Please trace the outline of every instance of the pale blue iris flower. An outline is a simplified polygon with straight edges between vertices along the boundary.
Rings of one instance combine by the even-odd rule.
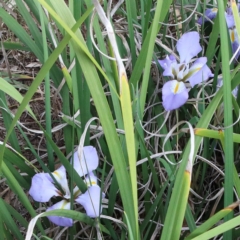
[[[92,171],[96,169],[99,163],[99,159],[95,148],[91,146],[87,146],[83,148],[83,152],[80,161],[76,152],[73,157],[73,165],[80,177],[84,177],[85,182],[88,187],[87,191],[85,193],[81,193],[79,189],[76,187],[73,189],[74,201],[82,205],[85,210],[87,215],[92,218],[98,217],[102,210],[102,208],[100,205],[101,199],[104,198],[104,194],[102,193],[100,188],[97,184],[97,178]],[[35,201],[42,202],[48,202],[51,198],[55,196],[59,196],[64,199],[48,208],[46,211],[58,209],[70,209],[70,192],[66,175],[66,169],[62,166],[52,173],[52,174],[57,182],[61,187],[63,191],[61,191],[55,186],[54,181],[49,173],[39,173],[34,175],[29,193]],[[56,216],[49,216],[48,219],[55,224],[60,226],[69,227],[73,225],[73,220],[69,218]]]
[[[189,82],[191,87],[201,83],[207,80],[214,75],[206,64],[208,58],[204,57],[197,58],[194,63],[191,62],[192,58],[196,56],[202,49],[199,43],[200,38],[198,32],[193,31],[193,32],[184,33],[178,41],[176,47],[180,57],[180,62],[177,62],[176,58],[172,55],[168,56],[164,59],[159,61],[159,63],[164,70],[163,75],[173,79],[165,83],[162,89],[162,101],[164,109],[168,111],[176,109],[180,107],[185,104],[188,99],[188,92],[189,90],[184,83]]]
[[[232,51],[234,55],[240,45],[238,35],[236,29],[235,23],[232,10],[229,6],[226,10],[225,15],[226,22],[229,32],[230,39],[232,47]],[[203,16],[198,19],[197,23],[201,25],[206,22],[210,20],[208,19],[212,20],[216,17],[218,10],[217,8],[213,8],[209,9],[206,9],[206,10]],[[240,51],[239,50],[235,57],[236,61],[240,55]],[[238,8],[238,11],[240,11],[240,3],[237,4]]]

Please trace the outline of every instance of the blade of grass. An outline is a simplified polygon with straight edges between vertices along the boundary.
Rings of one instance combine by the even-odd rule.
[[[174,130],[178,128],[180,124],[184,123],[188,125],[190,132],[189,148],[187,152],[186,148],[184,152],[186,154],[182,161],[180,169],[183,165],[186,169],[182,169],[182,174],[178,180],[176,178],[174,185],[173,192],[171,197],[170,202],[165,221],[161,237],[162,240],[178,239],[180,238],[181,230],[186,209],[190,187],[192,171],[192,167],[194,159],[194,151],[195,141],[194,132],[192,126],[186,121],[182,121],[177,124],[173,127],[169,133],[170,136]],[[163,146],[168,139],[165,138]],[[179,177],[180,168],[177,175]],[[177,193],[176,196],[173,194]]]
[[[23,240],[24,238],[19,230],[19,228],[14,221],[4,204],[4,202],[0,197],[0,204],[1,212],[3,219],[3,221],[5,225],[13,235],[13,237],[14,237],[20,240]]]
[[[14,176],[8,168],[4,162],[2,162],[2,170],[3,174],[6,178],[10,187],[17,195],[19,199],[22,203],[24,207],[28,210],[29,214],[33,217],[37,215],[36,214],[24,191],[22,189],[18,182],[15,178]],[[40,222],[38,222],[37,225],[39,229],[42,233],[43,235],[44,231],[42,227]]]
[[[149,32],[150,37],[147,54],[145,57],[145,65],[146,63],[144,70],[142,84],[140,98],[140,109],[141,113],[143,113],[146,99],[148,83],[152,58],[154,48],[155,40],[159,30],[159,19],[164,5],[163,1],[157,1],[157,4],[154,17],[153,22],[151,26],[150,33]]]
[[[44,60],[42,51],[36,43],[32,40],[31,36],[29,36],[22,26],[7,12],[2,8],[0,8],[0,15],[3,21],[7,26],[8,28],[14,32],[14,33],[24,45],[28,47],[43,64],[44,62]],[[53,79],[55,84],[58,85],[60,84],[61,74],[61,73],[57,66],[53,65],[52,69],[51,70],[51,75]]]
[[[11,145],[16,151],[21,152],[19,144],[16,133],[17,132],[13,131],[9,138],[9,139]],[[5,129],[8,129],[10,125],[11,121],[11,118],[7,112],[3,109],[0,110],[1,111],[4,123]],[[6,98],[4,92],[0,91],[0,105],[1,107],[6,109],[7,105]]]
[[[23,98],[21,94],[9,83],[2,78],[0,78],[0,87],[1,91],[5,92],[7,94],[20,103],[21,103]],[[32,111],[29,106],[30,105],[26,105],[26,110],[29,111],[29,112],[33,117],[34,115]]]
[[[23,45],[23,44],[16,42],[5,41],[4,43],[3,41],[3,45],[6,51],[7,50],[17,50],[26,51],[30,51],[30,49],[26,46]]]
[[[191,239],[192,240],[197,240],[210,239],[216,236],[218,236],[230,230],[235,227],[239,226],[240,216],[238,216],[210,230],[196,237]]]
[[[221,44],[220,49],[221,47],[221,52],[222,60],[223,82],[223,93],[224,115],[224,126],[228,128],[225,129],[225,136],[224,141],[225,149],[224,153],[225,157],[225,168],[224,191],[224,206],[230,205],[233,201],[233,159],[234,161],[233,154],[233,130],[232,125],[233,121],[232,116],[232,102],[230,97],[231,95],[231,82],[229,60],[229,49],[225,47],[228,46],[228,35],[225,17],[225,7],[222,0],[218,0],[219,16],[220,34]],[[224,233],[224,239],[232,239],[232,231]],[[233,216],[232,212],[223,219],[226,221],[230,220]]]
[[[152,31],[152,26],[153,28],[152,24],[149,30],[148,29],[149,33],[146,37],[142,47],[136,63],[130,78],[129,82],[133,84],[134,88],[136,88],[136,86],[139,81],[143,71],[146,67],[149,68],[151,64],[151,59],[149,63],[148,60],[146,57],[149,53],[149,42],[151,41],[155,41],[155,38],[153,39],[150,37],[155,34],[152,34],[151,36],[150,32]],[[162,25],[158,23],[161,22],[162,22],[166,16],[167,13],[172,2],[172,0],[168,1],[163,1],[160,15],[158,15],[159,17],[159,19],[155,19],[155,25],[157,20],[158,27],[157,32],[158,32],[161,26]],[[152,51],[151,53],[151,57],[152,57]]]
[[[194,130],[196,135],[199,136],[211,138],[217,139],[221,140],[220,131],[214,130],[205,129],[201,128],[197,128]],[[233,142],[238,143],[240,143],[240,134],[233,133]],[[224,132],[222,132],[223,136],[224,138]]]
[[[220,25],[219,20],[219,12],[218,12],[216,17],[215,22],[213,26],[212,32],[211,32],[209,40],[207,47],[206,54],[206,58],[207,56],[208,60],[207,64],[210,64],[215,53],[216,49],[216,44],[219,38],[219,29]],[[224,6],[226,6],[227,0],[223,0],[224,4]]]
[[[136,232],[133,232],[135,239],[139,239],[138,232],[139,232],[138,227],[138,211],[137,204],[138,206],[137,187],[136,161],[135,148],[135,142],[133,124],[132,110],[131,103],[131,99],[128,82],[127,77],[124,66],[121,59],[116,40],[112,26],[110,22],[106,16],[98,1],[93,1],[97,12],[102,22],[106,28],[111,46],[113,52],[115,57],[118,68],[118,75],[120,90],[120,99],[123,118],[127,149],[128,156],[128,160],[130,171],[130,175],[132,190],[134,208],[135,222],[135,226]],[[130,226],[134,223],[133,222],[129,222]]]
[[[19,14],[20,12],[22,17],[25,21],[26,26],[27,25],[30,32],[31,32],[31,36],[32,36],[37,46],[41,49],[43,49],[43,42],[41,37],[41,33],[35,22],[34,20],[33,22],[32,16],[31,16],[29,11],[27,10],[26,6],[23,1],[19,0],[15,0],[17,7],[19,11]]]
[[[15,33],[20,40],[21,41],[23,42],[25,46],[28,46],[35,55],[41,60],[43,60],[44,59],[40,57],[42,56],[41,50],[39,47],[31,38],[26,32],[20,24],[14,19],[2,8],[0,8],[0,14],[3,21],[8,27],[10,29]]]
[[[10,205],[3,201],[3,203],[5,206],[8,212],[24,227],[27,228],[28,224],[28,223],[24,217],[21,215],[23,214],[21,214]]]
[[[50,90],[51,90],[49,73],[47,73],[44,80],[45,80],[45,114],[46,126],[46,130],[49,136],[52,137],[51,128],[52,130],[51,115],[51,101],[50,94],[51,96]],[[44,15],[43,10],[40,5],[39,3],[38,6],[39,12],[41,25],[42,35],[42,40],[43,48],[44,62],[46,62],[48,58],[48,47],[46,37],[46,32],[44,20]],[[54,161],[53,152],[51,147],[48,143],[47,145],[48,161],[48,167],[51,172],[55,171],[54,170]]]
[[[63,18],[59,17],[59,16],[56,12],[62,11],[62,9],[53,10],[50,5],[48,5],[46,1],[42,0],[38,0],[49,12],[52,16],[72,38],[76,43],[81,50],[91,61],[97,68],[99,71],[104,77],[109,84],[113,89],[114,90],[116,95],[118,95],[115,89],[113,88],[109,79],[105,72],[95,59],[91,54],[87,48],[86,43],[85,43],[82,35],[78,30],[77,33],[76,35],[69,27],[69,24],[73,24],[72,25],[76,22],[75,21],[72,15],[70,15],[71,17],[70,19],[66,19],[64,22]],[[64,11],[71,13],[70,12],[66,5],[66,7]],[[82,61],[79,61],[79,63],[82,63]],[[52,5],[55,5],[52,3],[51,1]]]
[[[132,190],[134,205],[135,218],[136,230],[137,228],[138,229],[138,206],[137,185],[137,177],[136,168],[135,141],[134,137],[133,120],[132,113],[131,100],[128,82],[127,81],[126,75],[122,75],[122,77],[120,80],[122,83],[122,90],[120,96],[124,125],[125,134],[128,153],[128,158],[130,171],[130,175]],[[133,233],[136,240],[139,239],[138,230],[136,234],[136,232]]]
[[[136,61],[136,53],[135,48],[136,50],[135,43],[135,38],[133,25],[133,21],[135,21],[137,20],[136,7],[136,2],[133,0],[126,0],[126,8],[128,24],[128,28],[129,34],[130,42],[131,58],[132,66],[134,66]]]
[[[223,209],[214,215],[206,221],[199,227],[185,238],[184,240],[189,240],[202,234],[208,231],[213,226],[223,218],[231,212],[237,207],[239,206],[240,202],[238,201]]]

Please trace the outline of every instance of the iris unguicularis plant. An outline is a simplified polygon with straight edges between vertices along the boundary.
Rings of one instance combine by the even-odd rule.
[[[74,153],[72,162],[73,166],[80,177],[84,177],[85,184],[89,187],[85,193],[81,193],[81,192],[77,186],[73,189],[73,196],[71,194],[68,184],[66,173],[66,169],[62,166],[60,167],[52,173],[52,176],[49,173],[37,173],[32,179],[31,189],[30,187],[29,193],[35,201],[40,202],[48,202],[51,198],[55,196],[59,196],[64,199],[49,207],[46,211],[58,209],[66,209],[70,210],[70,198],[73,197],[75,202],[81,204],[84,208],[88,216],[92,218],[98,217],[101,213],[101,194],[103,198],[105,196],[101,192],[101,188],[97,184],[97,178],[92,171],[94,171],[97,167],[99,162],[97,153],[95,148],[91,146],[85,146],[83,150],[80,160],[78,156],[78,151]],[[49,220],[57,225],[62,226],[69,227],[73,225],[73,220],[69,218],[56,216],[48,216]],[[53,179],[55,179],[62,189],[58,189]]]
[[[236,95],[240,77],[234,61],[231,65],[231,79],[226,74],[228,63],[226,51],[221,55],[218,50],[224,37],[232,44],[233,53],[239,44],[231,9],[217,6],[206,10],[205,17],[198,20],[198,10],[208,8],[205,1],[197,1],[198,6],[193,9],[195,1],[104,1],[24,0],[15,0],[22,26],[18,23],[8,8],[0,7],[0,15],[5,27],[14,34],[21,43],[15,44],[7,42],[3,31],[3,48],[19,51],[28,51],[43,64],[30,86],[16,83],[15,78],[23,79],[21,75],[14,75],[14,79],[1,74],[0,83],[0,127],[7,130],[5,138],[0,133],[0,165],[1,183],[7,185],[16,195],[17,202],[27,210],[28,216],[20,215],[5,196],[6,189],[0,195],[0,239],[24,239],[27,230],[26,239],[37,238],[68,238],[149,240],[208,239],[232,229],[235,237],[239,237],[239,216],[225,222],[218,222],[231,212],[238,214],[237,207],[239,203],[223,199],[222,195],[230,195],[234,192],[240,197],[239,168],[237,164],[233,171],[223,171],[230,158],[224,156],[230,148],[224,146],[224,140],[231,142],[232,138],[225,134],[232,125],[231,120],[219,131],[208,130],[215,126],[217,110],[222,104],[223,90],[226,96],[223,101],[231,100],[228,106],[221,109],[231,115],[232,109],[237,117],[239,97],[231,98],[231,90]],[[41,89],[46,102],[46,115],[35,116],[31,110],[37,89]],[[214,20],[213,30],[209,38],[200,33],[201,25],[208,20]],[[32,118],[25,125],[20,115],[27,109]],[[83,153],[76,152],[68,159],[79,139],[83,148]],[[13,112],[8,103],[9,96],[18,102],[17,110]],[[235,191],[229,183],[222,191],[223,179],[230,179],[233,175]],[[236,164],[239,158],[239,148],[234,148]],[[233,134],[233,141],[240,143],[239,134]],[[225,26],[229,31],[230,39],[222,33]],[[157,60],[162,69],[152,69]],[[236,120],[235,132],[239,132],[239,125]],[[221,24],[215,19],[220,12]],[[217,118],[222,126],[225,118]],[[54,170],[55,160],[60,167]],[[163,99],[157,98],[160,91]],[[189,99],[192,105],[185,106]],[[98,155],[95,148],[87,145],[97,146]],[[101,177],[101,190],[98,184]],[[212,7],[213,1],[207,1]],[[165,49],[170,55],[165,56]],[[55,105],[56,99],[60,106]]]
[[[186,87],[186,83],[189,83],[191,87],[206,81],[213,76],[212,72],[207,65],[207,58],[203,57],[197,58],[192,64],[191,59],[196,56],[202,49],[199,43],[200,39],[198,32],[189,32],[184,34],[183,34],[176,44],[176,48],[180,56],[180,62],[178,62],[174,55],[166,56],[166,58],[162,60],[159,60],[160,66],[164,69],[163,76],[167,76],[172,78],[173,80],[168,81],[163,85],[162,92],[162,103],[164,107],[167,111],[176,109],[185,104],[189,97],[188,92],[191,88]]]

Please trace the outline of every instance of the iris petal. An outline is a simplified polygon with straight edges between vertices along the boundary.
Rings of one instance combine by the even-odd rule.
[[[176,62],[177,64],[176,57],[175,59],[174,55],[169,55],[169,56],[167,55],[165,59],[161,60],[158,60],[161,67],[164,69],[163,76],[167,76],[174,77],[173,68],[173,66]]]
[[[83,206],[85,210],[87,215],[92,218],[98,217],[101,213],[102,212],[102,208],[100,205],[100,201],[104,196],[104,194],[101,194],[101,190],[99,186],[98,185],[94,185],[94,186],[89,187],[87,191],[79,196],[76,200],[76,202],[77,202]]]
[[[232,43],[232,51],[234,55],[237,50],[238,50],[237,55],[236,53],[235,59],[237,60],[238,59],[240,55],[240,51],[238,49],[239,47],[239,43],[236,41]]]
[[[47,216],[50,221],[59,226],[67,227],[71,227],[73,224],[73,220],[70,218],[68,218],[60,216]],[[70,202],[66,201],[67,200],[63,200],[59,202],[48,208],[46,211],[54,210],[59,209],[65,209],[70,210]]]
[[[81,155],[81,161],[78,156],[78,151],[75,152],[73,158],[74,167],[80,176],[81,177],[91,172],[97,168],[99,163],[99,159],[97,153],[96,148],[95,148],[91,146],[85,146]]]
[[[206,65],[207,59],[206,57],[202,57],[198,59],[197,59],[189,70],[188,77],[186,80],[187,81],[189,81],[191,86],[193,87],[198,84],[207,80],[208,80],[209,77],[213,77],[214,76],[208,66]]]
[[[197,22],[198,24],[202,25],[203,23],[204,21],[204,23],[208,21],[208,19],[213,20],[215,17],[216,19],[216,17],[218,10],[217,8],[214,8],[210,9],[206,9],[205,14],[204,12],[204,17],[200,17]]]
[[[235,27],[235,23],[233,15],[228,15],[230,14],[225,13],[225,17],[228,28],[232,28]]]
[[[93,174],[95,173],[91,172],[87,175],[86,174],[84,181],[88,187],[92,186],[97,185],[97,177]],[[79,196],[81,193],[80,189],[76,186],[73,190],[73,193],[75,198]]]
[[[65,198],[70,198],[70,191],[68,186],[68,182],[66,176],[66,170],[64,166],[62,166],[56,170],[52,173],[57,182],[60,184],[65,193]]]
[[[89,174],[85,176],[85,181],[88,187],[89,186],[97,185],[97,177],[93,174],[95,173],[91,172]]]
[[[165,83],[162,89],[162,95],[163,105],[164,109],[168,111],[176,109],[183,105],[187,101],[188,97],[188,91],[185,86],[183,82],[179,82],[175,80],[173,80]]]
[[[49,201],[51,197],[55,196],[59,196],[59,194],[58,189],[54,186],[53,181],[51,177],[48,173],[38,173],[33,176],[32,181],[31,187],[29,191],[29,193],[35,201],[41,202],[45,202]]]
[[[180,62],[183,63],[189,63],[190,60],[199,53],[202,49],[199,43],[200,37],[199,38],[199,33],[195,31],[194,31],[183,34],[182,36],[178,41],[176,45],[177,50],[180,56]]]
[[[237,32],[235,28],[233,29],[229,29],[229,33],[232,47],[232,51],[234,55],[237,50],[239,46],[239,40]],[[240,51],[238,51],[238,53],[236,55],[235,59],[237,60],[240,54]]]

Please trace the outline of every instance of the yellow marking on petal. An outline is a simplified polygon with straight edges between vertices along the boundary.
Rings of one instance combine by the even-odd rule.
[[[195,69],[190,70],[187,74],[187,75],[184,76],[183,81],[185,81],[189,78],[194,74],[200,70],[201,70],[202,66],[200,67],[199,67]]]
[[[236,2],[235,1],[231,1],[231,5],[232,7],[236,7]]]
[[[65,207],[68,203],[69,202],[65,200],[61,208],[62,209],[66,208]]]
[[[235,38],[234,31],[231,31],[231,41],[234,42],[235,40]]]
[[[61,175],[56,171],[55,171],[52,173],[57,175],[57,177],[61,178]]]
[[[90,186],[98,184],[94,181],[92,181],[86,185]]]
[[[216,8],[212,8],[212,12],[217,12],[219,10]]]
[[[78,189],[74,194],[74,199],[76,199],[81,193],[80,189],[79,191]]]
[[[174,89],[174,93],[175,95],[178,91],[180,83],[178,82],[175,87]]]

